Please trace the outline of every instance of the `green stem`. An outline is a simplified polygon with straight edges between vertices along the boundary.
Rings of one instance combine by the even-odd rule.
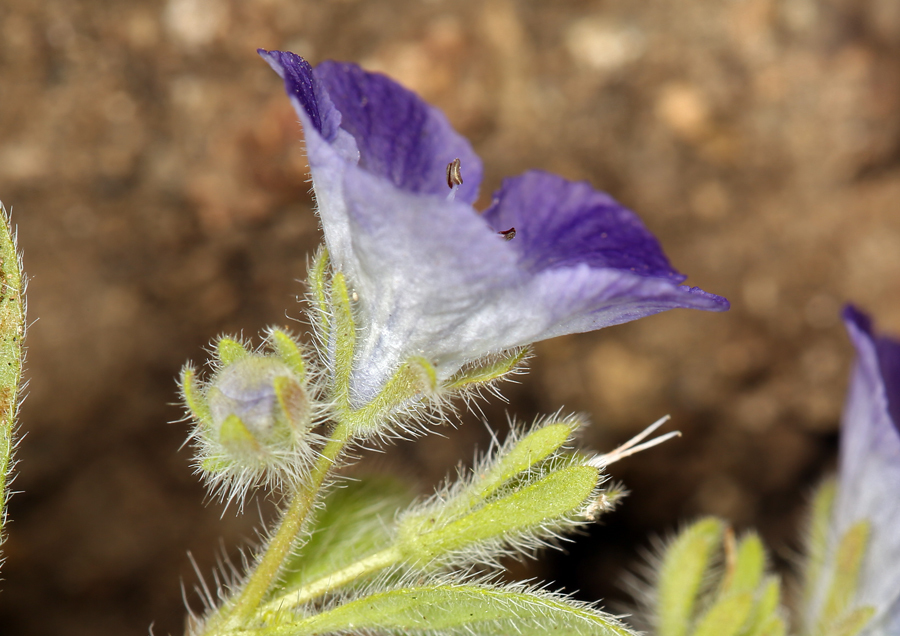
[[[291,593],[276,599],[263,606],[262,611],[273,611],[292,606],[296,606],[319,597],[333,590],[338,589],[356,580],[384,569],[399,562],[402,557],[398,547],[392,546],[351,564],[342,569],[327,575],[312,582]]]
[[[291,553],[296,539],[314,506],[318,492],[349,438],[351,428],[345,420],[337,424],[330,440],[323,449],[308,481],[298,489],[280,522],[278,529],[267,546],[265,552],[237,598],[209,621],[204,633],[209,635],[239,628],[255,614],[262,600],[281,570],[284,562]]]

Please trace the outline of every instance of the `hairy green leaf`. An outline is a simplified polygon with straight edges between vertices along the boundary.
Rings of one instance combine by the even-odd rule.
[[[596,468],[588,466],[572,466],[551,473],[529,486],[519,489],[446,523],[439,523],[439,517],[412,516],[401,521],[397,548],[412,562],[425,565],[449,553],[480,542],[512,540],[546,524],[554,524],[577,512],[590,497],[597,485],[599,473]]]
[[[613,617],[582,603],[578,603],[554,594],[527,591],[515,586],[504,588],[480,585],[458,585],[448,584],[394,590],[371,595],[289,624],[264,631],[269,634],[281,636],[300,636],[340,632],[383,634],[428,634],[502,636],[513,634],[524,636],[628,636],[634,633]]]

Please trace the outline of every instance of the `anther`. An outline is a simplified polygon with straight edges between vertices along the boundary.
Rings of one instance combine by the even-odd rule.
[[[452,189],[454,186],[463,185],[463,180],[461,172],[461,162],[458,157],[447,165],[447,180],[448,186]]]
[[[506,241],[512,240],[516,235],[516,231],[515,226],[505,231],[501,231],[497,233],[502,235]]]

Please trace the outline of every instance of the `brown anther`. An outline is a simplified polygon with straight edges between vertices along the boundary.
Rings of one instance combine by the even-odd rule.
[[[516,229],[513,227],[505,231],[501,231],[497,233],[502,235],[505,240],[509,241],[516,237]]]
[[[452,188],[456,185],[463,185],[463,180],[461,172],[461,162],[458,157],[448,164],[447,169],[447,179],[448,187]]]

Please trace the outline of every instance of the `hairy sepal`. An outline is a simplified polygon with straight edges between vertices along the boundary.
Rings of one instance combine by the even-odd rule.
[[[657,632],[660,636],[780,636],[785,633],[779,577],[767,573],[766,551],[758,535],[752,532],[736,541],[732,530],[716,518],[707,518],[694,523],[679,534],[666,548],[661,560],[655,593]]]
[[[656,587],[657,601],[657,631],[660,636],[686,636],[693,622],[695,611],[703,582],[711,566],[711,560],[722,540],[724,525],[719,519],[708,518],[697,522],[682,532],[666,549],[659,573]]]
[[[871,616],[866,608],[855,607],[854,602],[857,590],[859,573],[866,551],[871,525],[866,521],[859,521],[848,529],[840,539],[835,552],[830,584],[817,620],[818,633],[828,636],[843,634],[858,624],[860,631]]]

